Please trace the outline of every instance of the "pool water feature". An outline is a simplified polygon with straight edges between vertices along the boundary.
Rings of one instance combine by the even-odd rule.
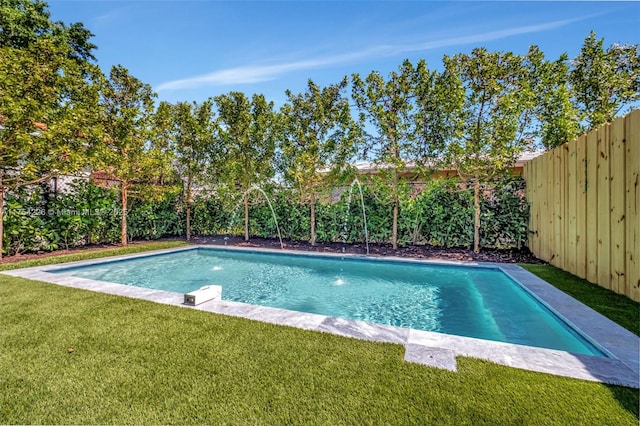
[[[215,284],[222,286],[222,298],[239,302],[423,330],[552,349],[601,357],[607,356],[498,268],[434,264],[361,258],[346,258],[199,248],[177,252],[68,268],[54,269],[48,272],[180,293],[188,293],[206,285]]]

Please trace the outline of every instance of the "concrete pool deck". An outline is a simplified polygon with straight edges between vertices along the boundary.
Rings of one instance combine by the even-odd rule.
[[[640,388],[640,338],[622,327],[515,264],[418,260],[388,257],[376,257],[380,262],[385,260],[433,264],[448,264],[482,266],[500,269],[531,292],[535,297],[577,328],[592,341],[613,356],[606,358],[575,354],[562,351],[479,339],[377,324],[223,300],[212,300],[196,306],[184,305],[184,294],[74,277],[68,274],[47,272],[58,269],[142,257],[151,255],[204,248],[281,253],[301,253],[285,250],[250,249],[234,247],[189,246],[179,248],[21,269],[1,272],[7,275],[41,281],[76,288],[147,300],[155,302],[304,329],[325,332],[359,339],[400,344],[406,348],[404,360],[455,371],[457,367],[456,355],[478,358],[515,368],[604,383]],[[310,256],[361,258],[361,255],[314,253],[304,252]],[[224,294],[224,283],[210,283],[222,285]]]

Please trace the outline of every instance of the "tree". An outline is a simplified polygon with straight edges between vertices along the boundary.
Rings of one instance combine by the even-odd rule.
[[[310,243],[314,246],[316,241],[315,220],[315,203],[318,189],[330,170],[340,171],[354,153],[356,140],[360,132],[351,116],[349,102],[343,93],[348,83],[346,76],[341,82],[322,89],[309,79],[307,92],[296,95],[287,90],[288,102],[281,108],[285,129],[281,146],[281,162],[285,178],[296,186],[303,197],[307,196],[310,206]]]
[[[88,61],[94,58],[91,52],[96,46],[88,41],[93,35],[79,23],[67,27],[64,23],[51,21],[46,3],[40,1],[14,0],[0,0],[0,217],[3,217],[4,193],[9,189],[44,181],[60,173],[73,173],[86,164],[86,154],[94,142],[98,93],[96,82],[101,76],[100,70]],[[3,241],[3,228],[0,220],[0,241]]]
[[[174,132],[173,152],[175,156],[175,165],[183,181],[185,210],[186,214],[186,237],[188,241],[191,236],[191,211],[194,185],[217,180],[221,171],[220,149],[214,136],[215,124],[212,100],[207,100],[201,104],[181,102],[172,107],[172,125]]]
[[[95,60],[92,51],[98,47],[89,41],[94,35],[80,23],[74,23],[68,26],[61,21],[52,21],[48,10],[48,4],[39,0],[34,1],[26,0],[0,0],[0,43],[0,47],[12,47],[20,49],[25,49],[44,37],[53,40],[58,44],[64,44],[70,48],[64,54],[80,63]]]
[[[526,67],[526,57],[518,56],[511,53],[490,52],[478,47],[469,54],[458,54],[452,57],[444,56],[445,71],[457,77],[457,83],[449,88],[452,97],[462,97],[461,108],[450,117],[455,123],[455,133],[448,146],[447,157],[463,179],[472,181],[474,190],[474,251],[479,253],[480,211],[480,196],[481,184],[506,171],[516,160],[522,151],[531,144],[530,128],[534,97],[531,82]]]
[[[413,104],[414,111],[411,117],[412,128],[410,132],[412,143],[407,153],[419,173],[426,174],[433,173],[438,167],[448,141],[452,139],[455,133],[454,121],[450,119],[460,108],[463,98],[458,92],[450,90],[457,85],[457,77],[447,71],[441,72],[428,69],[425,61],[420,59],[413,74],[414,99]]]
[[[278,132],[278,117],[273,108],[273,102],[267,102],[263,95],[254,94],[250,100],[242,92],[232,92],[214,98],[218,112],[218,125],[216,131],[216,136],[225,153],[225,178],[243,192],[245,225],[245,240],[249,240],[249,189],[254,185],[260,184],[274,175],[274,162],[275,144]]]
[[[389,188],[393,206],[392,243],[394,249],[398,248],[398,220],[401,183],[399,178],[401,169],[406,168],[407,160],[414,149],[414,135],[412,131],[412,123],[411,112],[413,108],[412,100],[415,95],[415,69],[409,61],[405,59],[398,72],[391,72],[387,81],[376,71],[371,72],[364,81],[357,73],[352,76],[352,96],[361,112],[377,130],[377,136],[371,137],[365,147],[364,157],[371,156],[379,168],[380,176],[390,182]]]
[[[5,46],[0,48],[0,216],[3,217],[3,197],[8,189],[44,181],[58,174],[74,173],[87,164],[87,154],[94,142],[96,131],[98,91],[95,81],[101,74],[97,67],[87,64],[83,64],[69,58],[70,47],[53,41],[47,38],[42,38],[21,49]],[[2,226],[0,220],[0,241],[2,241]]]
[[[588,131],[613,120],[624,107],[640,100],[640,58],[638,45],[614,44],[605,50],[603,46],[605,39],[598,39],[593,31],[586,38],[579,54],[573,61],[569,77],[576,106],[582,115],[581,119],[587,122],[584,131]]]
[[[155,96],[149,85],[142,82],[129,74],[128,70],[121,66],[113,66],[110,72],[109,80],[105,81],[101,93],[102,119],[105,146],[100,164],[108,174],[119,181],[121,201],[121,245],[127,246],[127,218],[128,200],[130,195],[146,196],[153,190],[154,184],[161,184],[161,178],[167,174],[168,159],[165,150],[156,143],[160,139],[154,137],[151,126],[154,115],[154,107],[153,100]]]
[[[579,113],[572,102],[570,86],[568,82],[569,70],[567,55],[563,53],[558,60],[551,62],[546,60],[543,53],[535,46],[531,46],[527,56],[525,65],[527,69],[535,98],[535,105],[534,114],[539,126],[537,133],[543,146],[548,149],[558,146],[577,137],[580,131],[580,124]]]

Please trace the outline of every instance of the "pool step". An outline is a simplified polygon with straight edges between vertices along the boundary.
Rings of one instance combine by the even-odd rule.
[[[412,362],[430,366],[451,371],[457,371],[456,353],[452,350],[415,344],[406,344],[404,360],[408,362]]]

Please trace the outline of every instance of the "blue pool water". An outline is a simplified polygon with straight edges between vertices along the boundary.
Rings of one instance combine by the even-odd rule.
[[[222,299],[292,310],[450,334],[561,350],[588,355],[604,356],[600,351],[554,314],[499,269],[463,266],[436,265],[300,255],[292,255],[213,249],[193,249],[184,251],[49,271],[98,280],[182,293],[186,293],[210,284],[222,285]]]

